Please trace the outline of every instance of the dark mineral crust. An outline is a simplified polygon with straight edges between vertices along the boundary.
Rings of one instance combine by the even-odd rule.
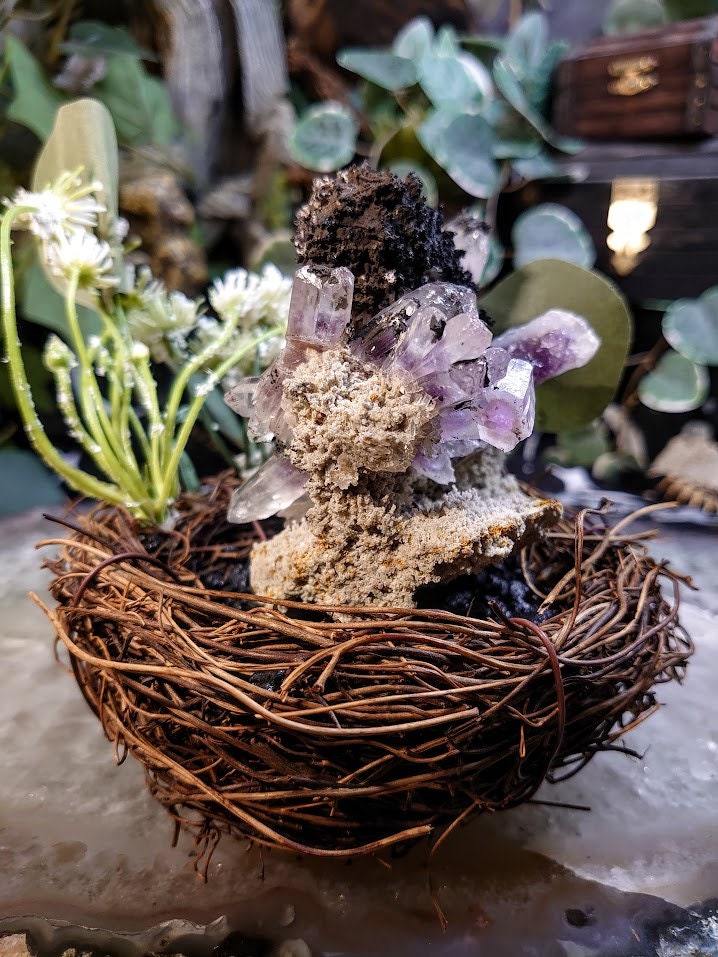
[[[353,320],[357,330],[369,319],[400,296],[429,282],[440,281],[472,287],[471,275],[461,266],[463,252],[455,247],[452,233],[444,229],[442,213],[428,206],[423,197],[420,180],[412,173],[403,179],[364,164],[341,171],[333,178],[317,179],[310,200],[298,212],[295,241],[299,264],[318,263],[349,268],[355,276]]]

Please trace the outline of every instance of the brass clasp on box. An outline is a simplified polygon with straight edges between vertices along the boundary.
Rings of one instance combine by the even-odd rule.
[[[650,55],[643,55],[635,57],[625,57],[612,61],[608,66],[608,73],[613,78],[608,84],[608,92],[613,95],[626,96],[633,96],[647,91],[658,85],[659,77],[656,69],[658,65],[658,59]]]

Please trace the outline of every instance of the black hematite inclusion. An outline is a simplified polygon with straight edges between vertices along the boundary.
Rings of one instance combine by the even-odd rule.
[[[403,179],[364,164],[343,170],[333,179],[317,179],[310,200],[298,212],[295,243],[300,264],[316,263],[350,268],[355,277],[353,320],[369,319],[400,296],[428,282],[441,281],[472,287],[471,275],[460,265],[464,254],[454,246],[453,233],[444,230],[442,213],[428,206],[423,197],[420,180],[412,173]]]

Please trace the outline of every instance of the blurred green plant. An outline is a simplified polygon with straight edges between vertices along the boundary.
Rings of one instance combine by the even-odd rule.
[[[59,51],[75,57],[92,58],[98,61],[98,70],[86,85],[93,97],[105,105],[110,112],[120,144],[128,146],[167,146],[177,136],[178,128],[165,84],[147,71],[143,61],[154,59],[153,55],[136,44],[127,30],[94,21],[78,21],[71,26],[66,41],[60,44]],[[18,37],[8,32],[5,38],[2,64],[9,81],[10,89],[4,117],[31,130],[43,141],[50,135],[58,108],[76,97],[71,93],[58,87],[58,77],[53,81],[50,68],[34,55]]]
[[[323,173],[335,170],[349,162],[356,153],[367,155],[373,164],[415,169],[432,197],[445,192],[449,184],[476,200],[494,198],[513,177],[523,180],[543,175],[553,168],[549,148],[572,153],[582,148],[577,140],[557,134],[544,116],[553,69],[566,50],[565,44],[550,40],[546,16],[536,11],[521,16],[505,37],[460,37],[447,25],[435,32],[428,18],[419,17],[402,28],[390,49],[347,49],[338,53],[338,63],[364,80],[355,112],[344,104],[332,101],[313,105],[300,116],[290,141],[292,156],[303,166]]]
[[[36,166],[33,190],[18,189],[0,223],[0,276],[3,336],[8,375],[28,439],[45,464],[74,489],[86,495],[124,506],[143,520],[158,523],[165,519],[182,481],[187,487],[197,481],[185,450],[197,420],[207,408],[226,373],[245,360],[263,365],[262,345],[278,341],[284,330],[289,283],[278,274],[251,277],[241,269],[214,284],[209,296],[218,318],[205,317],[203,304],[166,289],[146,272],[137,273],[123,261],[121,221],[117,219],[117,146],[110,112],[96,100],[86,99],[60,108],[51,134]],[[58,405],[70,436],[95,468],[89,472],[73,464],[57,449],[44,430],[29,376],[28,358],[18,336],[11,234],[16,228],[31,232],[36,242],[39,263],[53,289],[63,298],[64,322],[47,341],[43,358],[56,387]],[[173,373],[166,396],[159,393],[152,361],[165,363]],[[82,301],[92,322],[83,328],[77,304]],[[87,164],[68,172],[67,162],[82,155]]]
[[[712,15],[718,13],[718,0],[612,0],[606,13],[603,24],[603,32],[608,35],[629,33],[664,26],[671,22]]]
[[[681,299],[672,303],[665,312],[662,321],[663,336],[671,348],[659,358],[654,368],[639,381],[637,392],[641,402],[649,408],[662,412],[687,412],[700,408],[708,397],[710,385],[709,366],[718,366],[718,285],[707,290],[697,299]]]

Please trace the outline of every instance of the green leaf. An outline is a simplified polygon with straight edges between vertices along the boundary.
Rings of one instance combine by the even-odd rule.
[[[94,99],[84,98],[65,105],[58,110],[54,126],[36,162],[32,180],[33,189],[42,190],[57,179],[64,172],[81,169],[80,178],[87,183],[94,181],[102,185],[96,195],[107,211],[99,217],[99,233],[104,234],[117,215],[119,171],[117,142],[112,120],[106,108]],[[55,316],[57,304],[43,301],[47,298],[46,292],[36,294],[39,298],[28,303],[26,290],[25,309],[31,309],[34,320],[40,322],[43,309],[47,307],[50,314]],[[47,280],[60,295],[64,296],[65,282],[44,267]],[[80,290],[77,297],[79,303],[92,309],[96,303],[93,297]],[[49,324],[56,320],[49,320],[43,324]]]
[[[464,107],[480,106],[491,88],[490,78],[480,63],[474,59],[470,65],[459,57],[455,58],[444,55],[429,54],[422,59],[419,68],[419,83],[433,105],[438,108],[447,107],[457,111]]]
[[[461,52],[461,46],[455,29],[449,24],[444,24],[438,29],[433,46],[433,51],[436,55],[454,58],[459,56]]]
[[[103,187],[98,193],[98,199],[108,211],[100,220],[100,233],[117,216],[119,171],[117,141],[112,120],[106,108],[93,99],[84,98],[60,107],[51,133],[36,162],[32,180],[33,189],[42,190],[57,179],[62,173],[82,167],[82,179],[86,182],[96,181]]]
[[[560,135],[551,128],[549,124],[539,112],[531,105],[526,94],[512,68],[503,56],[497,56],[494,62],[493,69],[494,80],[498,88],[508,101],[541,136],[549,144],[566,153],[575,153],[583,149],[583,143],[577,139]]]
[[[603,32],[609,35],[629,33],[662,26],[668,22],[668,15],[662,0],[612,0],[603,22]]]
[[[591,469],[598,458],[608,452],[610,448],[605,426],[600,420],[594,420],[583,428],[576,430],[568,430],[561,432],[557,445],[548,449],[542,457],[547,461],[563,466],[570,467],[580,466]]]
[[[556,176],[560,171],[560,167],[555,162],[550,154],[542,150],[534,156],[517,158],[511,165],[516,174],[522,178],[528,181]]]
[[[417,64],[425,54],[430,52],[434,39],[434,29],[430,20],[423,15],[408,22],[397,34],[391,48],[393,54],[411,60]]]
[[[49,329],[58,334],[62,338],[69,342],[69,331],[65,314],[64,298],[50,282],[40,263],[35,260],[24,275],[21,289],[23,318]],[[102,330],[102,324],[99,314],[93,309],[79,304],[78,309],[78,318],[85,337],[99,334]]]
[[[520,17],[511,30],[507,39],[504,56],[506,60],[519,80],[524,80],[530,77],[540,69],[548,49],[548,23],[544,14],[537,12],[531,12]]]
[[[340,51],[337,55],[337,61],[340,66],[364,78],[389,91],[398,91],[414,85],[417,81],[417,68],[411,60],[387,51],[352,48]]]
[[[116,128],[118,140],[125,145],[132,146],[168,144],[175,136],[178,128],[166,87],[163,82],[149,75],[140,61],[121,55],[115,55],[108,58],[106,76],[93,87],[93,95],[103,103],[111,113]]]
[[[474,197],[485,198],[493,194],[499,185],[499,170],[493,158],[494,138],[493,132],[488,122],[478,114],[458,114],[448,111],[437,111],[416,131],[419,141],[429,154],[465,192]]]
[[[270,234],[253,249],[249,265],[251,271],[260,272],[265,265],[273,263],[285,276],[292,277],[298,267],[296,250],[292,238],[292,233],[288,230],[279,230]]]
[[[309,108],[298,121],[290,137],[289,146],[292,157],[299,163],[308,169],[326,173],[334,171],[350,162],[356,151],[356,142],[358,134],[358,127],[351,112],[339,102],[327,101]]]
[[[662,356],[655,368],[642,379],[638,387],[638,395],[643,404],[656,411],[677,413],[690,411],[699,408],[707,398],[710,384],[708,373],[704,366],[695,363],[679,353],[671,351]]]
[[[569,209],[558,204],[546,203],[532,208],[521,214],[516,220],[512,230],[512,241],[514,249],[514,266],[520,267],[536,260],[549,258],[562,260],[589,268],[595,263],[596,253],[594,243],[579,217]]]
[[[552,308],[567,310],[584,317],[600,337],[602,344],[593,359],[583,368],[572,370],[541,384],[537,389],[536,428],[551,432],[581,428],[600,415],[615,393],[628,351],[631,333],[631,316],[627,302],[617,287],[602,276],[571,263],[555,260],[534,261],[512,273],[481,298],[480,304],[496,322],[495,333],[527,322]]]
[[[504,101],[496,99],[490,102],[484,113],[487,120],[493,128],[495,136],[494,156],[498,159],[525,159],[535,156],[542,148],[543,140],[535,130],[520,114]]]
[[[65,499],[57,480],[45,467],[33,453],[27,450],[4,446],[0,451],[0,472],[3,478],[3,493],[0,499],[0,517],[12,515],[35,507],[63,505]]]
[[[708,290],[697,299],[681,299],[671,304],[664,315],[662,323],[663,333],[666,339],[673,348],[687,358],[705,365],[718,365],[718,285]]]
[[[80,20],[71,26],[68,39],[60,46],[63,53],[78,54],[88,57],[99,56],[121,55],[139,59],[155,61],[159,59],[154,53],[138,44],[126,28],[112,26],[97,20]]]
[[[8,67],[13,89],[13,98],[7,111],[8,118],[32,130],[41,140],[45,140],[51,132],[56,113],[65,100],[50,84],[37,61],[19,39],[9,33],[5,38],[5,61]]]
[[[435,177],[426,169],[420,165],[408,159],[404,160],[400,159],[392,162],[388,165],[388,169],[397,176],[403,179],[410,173],[415,174],[420,180],[422,184],[422,190],[427,203],[433,208],[437,208],[439,199],[438,188]]]

